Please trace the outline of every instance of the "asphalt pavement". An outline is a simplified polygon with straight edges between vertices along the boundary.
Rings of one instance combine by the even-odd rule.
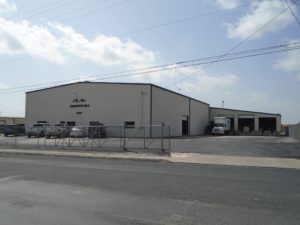
[[[7,155],[0,155],[0,225],[25,225],[39,224],[43,225],[70,224],[101,224],[105,225],[120,224],[165,224],[238,225],[243,224],[247,225],[262,224],[294,225],[300,222],[300,170],[203,165],[178,164],[162,162],[76,158],[40,156]]]
[[[210,154],[214,155],[235,156],[265,157],[292,158],[300,158],[300,142],[296,141],[296,140],[289,137],[261,136],[198,136],[193,138],[184,138],[172,139],[172,152]]]

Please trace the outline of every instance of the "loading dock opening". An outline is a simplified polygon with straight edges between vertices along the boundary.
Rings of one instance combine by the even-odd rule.
[[[239,132],[246,133],[250,133],[254,131],[255,123],[254,116],[239,116],[238,121],[238,128]]]
[[[272,132],[270,133],[276,132],[277,123],[276,122],[276,118],[268,117],[262,117],[260,118],[259,119],[259,131],[264,132]]]

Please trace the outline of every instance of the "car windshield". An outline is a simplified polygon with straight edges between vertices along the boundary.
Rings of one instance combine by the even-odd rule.
[[[220,123],[215,123],[215,127],[224,127],[224,124]]]

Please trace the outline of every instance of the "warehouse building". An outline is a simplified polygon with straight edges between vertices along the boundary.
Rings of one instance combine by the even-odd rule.
[[[106,126],[114,126],[126,124],[135,127],[146,125],[158,125],[163,122],[171,126],[171,136],[196,135],[204,134],[206,128],[209,124],[209,104],[180,94],[152,84],[144,83],[115,83],[93,82],[80,82],[33,91],[26,93],[26,126],[29,127],[38,121],[47,121],[50,125],[61,124],[76,126],[86,126],[97,122],[102,123]],[[151,137],[156,135],[154,128],[149,127],[146,135]]]
[[[272,134],[279,133],[281,129],[281,115],[277,114],[209,107],[209,104],[155,85],[146,83],[118,83],[96,82],[79,82],[28,92],[26,94],[26,126],[29,127],[38,121],[47,121],[50,125],[61,124],[73,126],[87,126],[97,123],[101,123],[107,126],[118,126],[127,125],[132,127],[160,125],[163,122],[171,126],[170,136],[201,135],[210,132],[211,126],[215,117],[227,117],[231,119],[231,133],[236,134],[240,133],[245,134]],[[154,137],[160,134],[154,126],[146,129],[146,137]]]
[[[245,133],[268,134],[273,134],[277,133],[281,131],[281,115],[279,114],[264,113],[260,112],[246,111],[232,109],[218,108],[210,107],[210,123],[212,124],[214,120],[214,117],[226,117],[231,119],[232,133]]]

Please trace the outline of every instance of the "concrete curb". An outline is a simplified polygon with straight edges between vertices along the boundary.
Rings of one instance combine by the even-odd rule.
[[[26,150],[4,149],[0,149],[0,154],[29,155],[51,156],[60,157],[74,157],[89,158],[110,159],[123,159],[134,160],[155,161],[162,161],[166,158],[171,157],[170,156],[166,154],[161,156],[152,154],[141,153],[127,152],[118,153],[114,152],[107,153],[91,152],[84,152],[66,151],[44,150]]]
[[[11,149],[0,149],[0,154],[31,155],[49,156],[64,157],[77,157],[88,158],[111,159],[122,159],[131,160],[150,161],[159,162],[163,161],[173,163],[193,164],[216,165],[230,166],[251,167],[279,168],[290,169],[300,169],[300,160],[296,159],[278,158],[250,157],[240,156],[230,156],[210,155],[206,154],[186,153],[171,153],[170,155],[164,154],[166,155],[153,154],[145,153],[123,152],[122,153],[116,152],[103,153],[95,152],[84,152],[66,151],[44,150],[33,150]]]
[[[295,169],[300,169],[300,160],[296,159],[286,158],[281,158],[259,157],[235,156],[229,156],[211,155],[205,154],[183,153],[172,153],[171,156],[170,161],[180,163],[193,163],[198,164],[221,165],[233,166],[256,167],[276,168]]]

